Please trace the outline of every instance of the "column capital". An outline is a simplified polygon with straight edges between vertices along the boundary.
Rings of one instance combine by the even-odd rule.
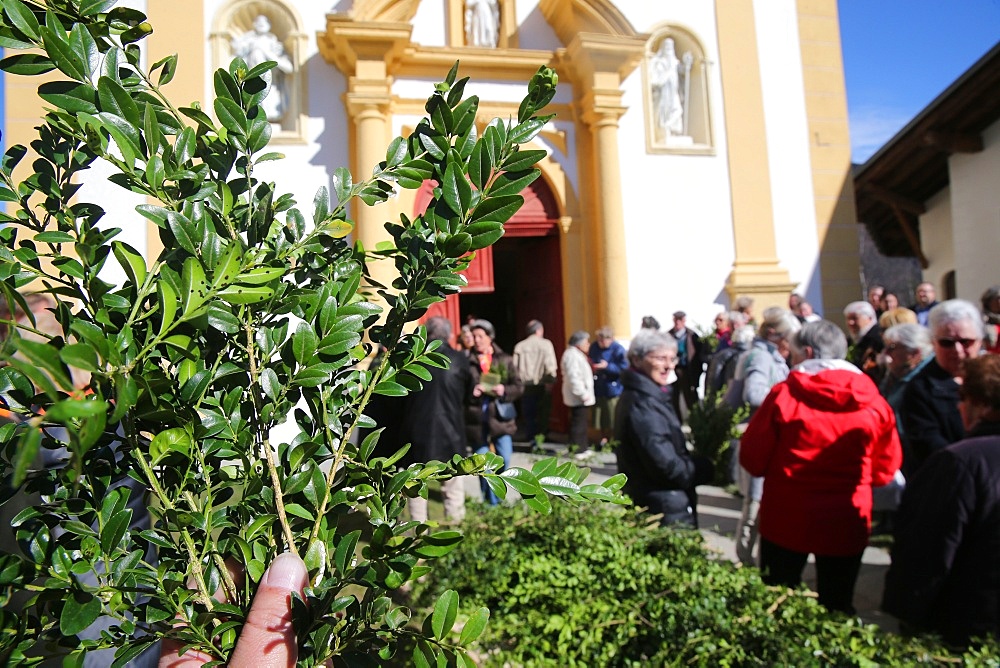
[[[334,65],[345,75],[372,78],[384,77],[392,74],[406,47],[410,45],[412,25],[408,23],[379,21],[357,21],[342,15],[331,14],[327,16],[327,30],[318,34],[317,39],[319,50],[324,59]]]

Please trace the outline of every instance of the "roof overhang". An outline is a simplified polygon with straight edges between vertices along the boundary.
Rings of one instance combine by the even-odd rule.
[[[949,185],[948,157],[956,153],[971,153],[983,150],[982,132],[1000,118],[1000,41],[995,46],[924,109],[865,163],[854,168],[854,185],[858,222],[865,224],[881,252],[893,257],[916,257],[927,267],[920,242],[919,216],[925,212],[927,201]]]

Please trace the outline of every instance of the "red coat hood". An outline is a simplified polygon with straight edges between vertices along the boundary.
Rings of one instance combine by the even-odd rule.
[[[878,389],[868,376],[862,373],[854,366],[844,362],[822,364],[825,360],[811,360],[794,368],[787,379],[787,385],[792,396],[797,400],[815,409],[827,412],[853,412],[870,405],[879,397]]]

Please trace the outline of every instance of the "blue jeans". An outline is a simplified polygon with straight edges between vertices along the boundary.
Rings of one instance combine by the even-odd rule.
[[[513,443],[511,435],[505,434],[491,438],[497,452],[503,459],[503,470],[507,469],[510,465],[513,452]],[[499,499],[493,492],[484,478],[480,478],[480,483],[484,501],[494,506],[499,504]],[[475,453],[478,454],[489,452],[489,440],[476,448]]]

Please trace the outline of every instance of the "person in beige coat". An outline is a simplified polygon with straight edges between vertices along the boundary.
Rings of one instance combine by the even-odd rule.
[[[562,391],[564,403],[570,411],[569,443],[585,449],[589,445],[587,431],[589,407],[595,405],[594,376],[587,354],[589,347],[589,334],[585,331],[577,331],[569,338],[568,345],[561,358],[560,369],[563,378]]]

